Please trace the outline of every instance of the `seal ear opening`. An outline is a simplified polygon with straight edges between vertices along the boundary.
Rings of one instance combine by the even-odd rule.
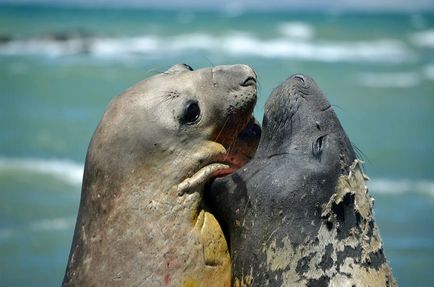
[[[312,153],[315,158],[320,158],[324,145],[326,136],[324,135],[325,136],[321,136],[313,143],[312,144]]]

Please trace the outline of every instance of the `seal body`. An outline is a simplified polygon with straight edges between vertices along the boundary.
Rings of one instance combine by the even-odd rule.
[[[247,136],[242,131],[249,122],[256,100],[256,76],[253,70],[246,65],[220,66],[193,71],[188,65],[175,65],[167,71],[138,83],[111,102],[94,134],[87,153],[79,212],[63,286],[230,286],[230,260],[227,244],[221,228],[214,216],[207,211],[202,199],[203,188],[207,181],[218,175],[230,173],[244,164],[251,156],[256,148],[259,138],[251,133]]]
[[[391,286],[396,285],[384,254],[382,242],[373,217],[372,200],[367,193],[364,176],[351,144],[329,102],[312,79],[302,75],[294,75],[275,89],[266,104],[261,138],[256,155],[249,163],[235,173],[215,181],[207,198],[228,229],[231,256],[233,267],[233,285],[238,286]]]

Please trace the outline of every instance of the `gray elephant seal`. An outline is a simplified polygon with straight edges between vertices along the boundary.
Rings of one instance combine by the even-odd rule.
[[[276,88],[266,103],[261,138],[256,155],[249,163],[235,173],[215,180],[207,199],[214,207],[215,212],[227,226],[233,267],[233,286],[392,286],[396,284],[386,260],[381,239],[373,218],[372,201],[367,192],[364,176],[351,144],[329,102],[311,78],[301,75],[295,75]]]
[[[79,212],[63,286],[230,286],[230,259],[226,241],[221,228],[213,215],[208,212],[202,200],[202,190],[207,181],[216,176],[229,173],[243,165],[256,149],[259,136],[242,130],[251,120],[256,98],[256,76],[253,70],[246,65],[220,66],[193,71],[188,65],[176,65],[167,71],[138,83],[110,103],[92,139],[87,153]]]

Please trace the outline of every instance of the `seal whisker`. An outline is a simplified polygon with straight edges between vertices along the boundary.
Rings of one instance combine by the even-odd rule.
[[[342,111],[343,111],[345,110],[341,107],[337,105],[333,104],[331,106],[335,108],[337,108],[341,110]]]
[[[218,142],[221,135],[227,124],[229,120],[229,118],[226,118],[224,123],[222,127],[217,135],[217,137],[213,140],[217,142]]]
[[[158,68],[153,68],[149,69],[145,71],[145,75],[148,77],[149,76],[153,76],[155,75],[164,73],[164,71],[163,71]]]
[[[229,146],[228,145],[226,156],[225,154],[224,161],[227,161],[228,158],[230,153],[231,153],[232,149],[235,144],[237,140],[237,138],[234,138]]]
[[[202,56],[207,60],[207,61],[210,65],[212,69],[213,68],[215,67],[215,66],[209,58],[205,55]]]
[[[356,153],[358,158],[364,161],[371,163],[371,162],[364,152],[359,148],[358,147],[357,145],[352,142],[351,143],[351,144]]]
[[[258,94],[262,93],[262,85],[258,77],[256,80],[256,82]]]

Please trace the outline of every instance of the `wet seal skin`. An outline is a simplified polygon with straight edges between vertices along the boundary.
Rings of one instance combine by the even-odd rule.
[[[294,75],[275,89],[266,104],[261,137],[257,152],[251,161],[235,173],[215,180],[207,197],[220,219],[226,226],[229,239],[233,273],[232,286],[397,286],[383,252],[383,245],[373,217],[373,199],[369,196],[360,162],[357,158],[349,140],[329,102],[312,79],[303,75]]]
[[[256,149],[260,134],[256,133],[252,113],[256,100],[256,75],[250,67],[245,65],[219,66],[195,71],[187,65],[180,64],[174,66],[167,71],[138,83],[111,102],[94,134],[87,153],[79,212],[63,286],[230,286],[231,266],[227,243],[221,227],[216,219],[208,210],[202,198],[204,186],[215,177],[228,174],[247,163]]]

